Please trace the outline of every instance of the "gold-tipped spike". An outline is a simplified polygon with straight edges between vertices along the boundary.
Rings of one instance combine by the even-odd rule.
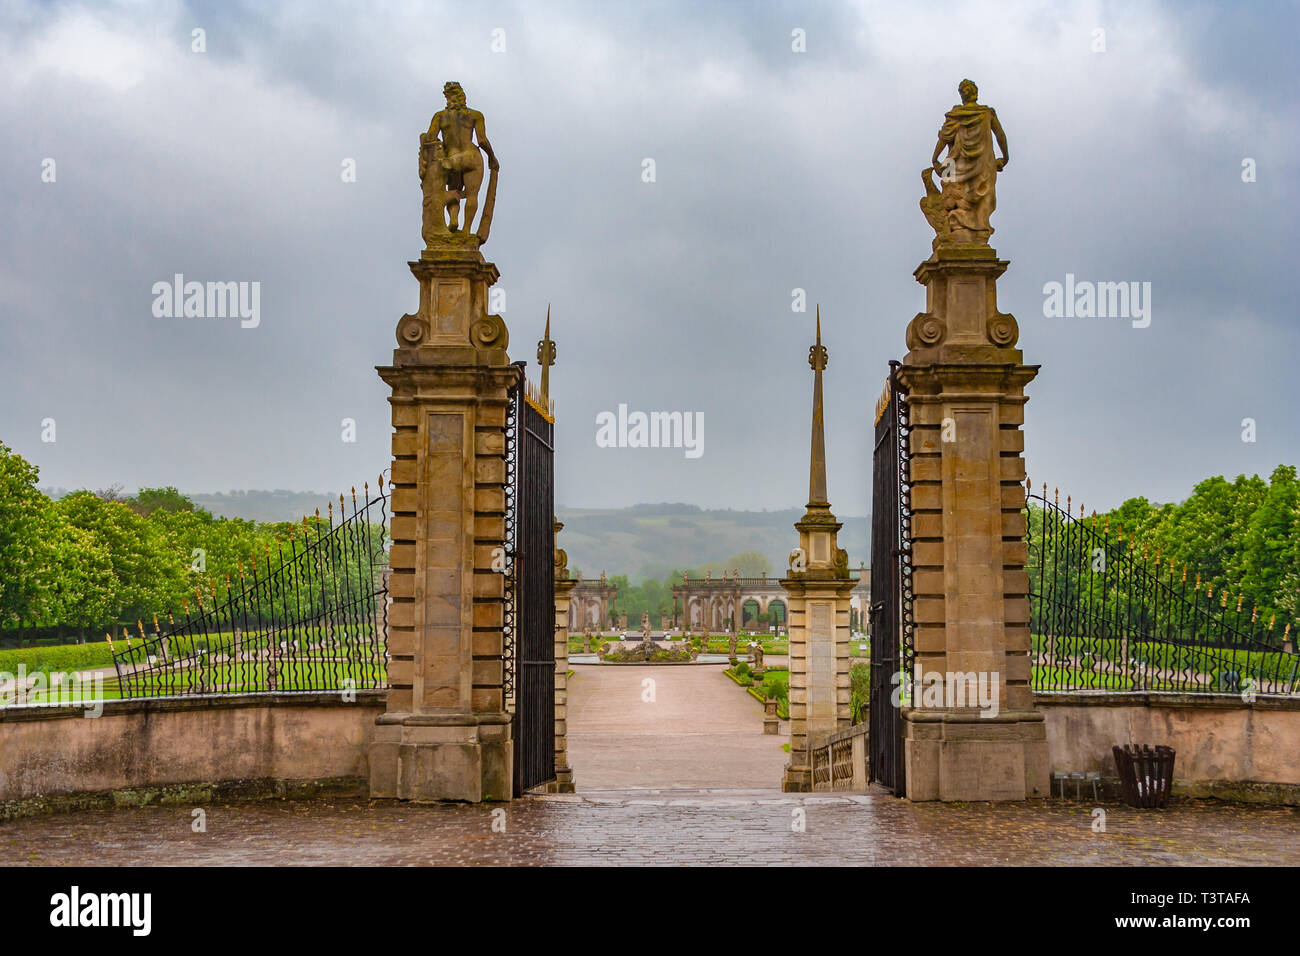
[[[556,347],[550,336],[550,306],[548,302],[544,336],[543,340],[538,342],[537,351],[537,359],[541,369],[540,394],[539,402],[543,410],[550,410],[551,404],[549,393],[549,368],[555,363],[556,355]]]
[[[1059,487],[1054,489],[1054,504],[1059,508]]]
[[[1067,495],[1067,506],[1066,510],[1067,514],[1072,514],[1072,501],[1071,496]]]
[[[169,626],[174,627],[174,619],[172,614],[169,610],[168,614]]]
[[[1256,604],[1252,609],[1251,619],[1250,620],[1252,625],[1256,622],[1258,615],[1258,607]]]
[[[378,477],[378,484],[379,492],[382,494],[384,483],[382,472]]]
[[[1268,624],[1268,630],[1271,632],[1276,620],[1276,615],[1274,612],[1270,617]]]
[[[106,631],[106,640],[110,647],[110,652],[114,651],[113,650],[113,641],[110,633]]]
[[[137,626],[140,637],[142,642],[146,639],[146,636],[143,627],[142,621],[138,617],[137,622]]]
[[[1239,596],[1237,600],[1236,607],[1236,613],[1241,613],[1244,597],[1245,596]]]
[[[155,633],[158,633],[160,630],[158,618],[156,613],[152,616]]]
[[[1289,633],[1291,628],[1291,624],[1289,623],[1285,625],[1283,638],[1285,642],[1285,640],[1289,639]]]
[[[1104,524],[1104,533],[1109,536],[1110,524],[1110,516],[1106,514]]]
[[[1228,601],[1228,595],[1226,589],[1221,592],[1221,608],[1226,608]]]
[[[1201,574],[1198,572],[1195,579],[1196,590],[1199,591],[1201,584]]]
[[[1187,579],[1187,575],[1188,569],[1187,565],[1185,563],[1182,573],[1181,582],[1185,583]]]

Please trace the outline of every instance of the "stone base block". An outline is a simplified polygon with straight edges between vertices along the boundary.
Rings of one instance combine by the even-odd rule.
[[[812,792],[812,772],[810,767],[796,768],[791,765],[785,765],[782,781],[782,791],[799,793],[806,792]]]
[[[775,735],[779,734],[780,722],[778,718],[772,717],[765,717],[763,727],[764,734],[769,735]]]
[[[1005,712],[989,719],[967,711],[910,711],[904,713],[904,748],[907,798],[916,801],[991,801],[1037,799],[1050,797],[1050,769],[1044,716],[1036,712]]]
[[[556,779],[545,784],[544,792],[549,793],[576,793],[576,786],[572,770],[570,769],[562,769],[556,771]]]
[[[371,799],[392,798],[421,803],[448,801],[510,801],[513,787],[513,749],[508,715],[455,715],[444,717],[387,714],[377,719],[375,736],[369,751]]]

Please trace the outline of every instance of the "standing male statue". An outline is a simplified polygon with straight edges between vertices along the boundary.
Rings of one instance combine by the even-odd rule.
[[[459,83],[449,82],[444,85],[447,107],[433,116],[428,132],[420,138],[419,171],[423,195],[423,237],[428,248],[451,237],[463,238],[470,233],[478,206],[478,192],[483,180],[483,164],[480,149],[487,154],[490,176],[488,190],[476,236],[480,245],[486,242],[491,224],[499,165],[491,145],[486,136],[484,118],[480,112],[468,108],[465,94]],[[460,225],[460,204],[465,202],[463,230]]]
[[[970,243],[987,244],[993,231],[989,219],[995,207],[995,178],[1009,160],[1006,137],[993,108],[976,102],[978,90],[974,82],[964,78],[958,88],[962,102],[946,113],[932,158],[932,165],[921,173],[927,194],[921,205],[927,219],[936,232],[935,246]],[[938,172],[943,185],[941,193],[934,185],[930,169]],[[1001,159],[995,155],[993,144],[994,138],[1001,151]],[[939,158],[946,146],[948,154],[942,164]]]

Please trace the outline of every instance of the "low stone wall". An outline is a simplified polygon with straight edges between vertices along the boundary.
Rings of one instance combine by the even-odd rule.
[[[1111,747],[1116,744],[1163,745],[1175,748],[1174,794],[1183,796],[1300,806],[1300,698],[1260,698],[1249,704],[1236,695],[1182,695],[1131,693],[1034,694],[1035,705],[1045,716],[1051,770],[1056,771],[1100,771],[1102,796],[1118,798],[1121,792]],[[866,789],[866,724],[835,733],[813,753],[814,790]],[[1091,786],[1084,783],[1079,793],[1090,797]],[[1067,782],[1066,795],[1073,796],[1075,785]]]
[[[356,691],[354,702],[345,701],[340,694],[316,693],[105,701],[102,716],[88,719],[80,706],[0,708],[0,819],[50,810],[163,801],[198,803],[214,799],[367,792],[369,776],[367,752],[376,719],[384,710],[385,691]]]
[[[1130,693],[1069,694],[1035,694],[1035,703],[1045,717],[1052,771],[1100,771],[1110,794],[1118,781],[1111,747],[1116,744],[1166,745],[1175,748],[1174,794],[1300,806],[1300,698],[1259,698],[1247,704],[1237,695],[1185,695]]]

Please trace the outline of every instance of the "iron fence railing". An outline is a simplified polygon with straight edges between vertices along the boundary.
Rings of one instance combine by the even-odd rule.
[[[1290,643],[1291,625],[1244,607],[1244,600],[1199,579],[1189,580],[1187,572],[1100,518],[1073,514],[1070,498],[1062,509],[1057,493],[1049,500],[1045,486],[1036,494],[1028,483],[1028,573],[1030,589],[1033,691],[1104,691],[1201,692],[1288,695],[1297,690],[1300,662]]]
[[[109,637],[122,698],[144,697],[349,690],[387,686],[387,498],[381,476],[378,493],[372,498],[367,484],[360,502],[353,489],[350,515],[340,495],[337,522],[332,501],[325,517],[304,518],[300,532],[266,553],[263,563],[240,568],[236,579],[194,588],[194,604],[185,603],[185,619],[178,622],[169,615],[166,627],[153,618],[153,634],[140,625],[136,636]]]

